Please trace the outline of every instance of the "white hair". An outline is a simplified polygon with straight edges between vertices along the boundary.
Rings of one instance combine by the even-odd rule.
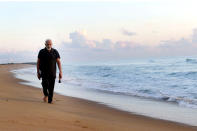
[[[45,44],[50,41],[53,41],[50,39],[46,39],[45,42]]]

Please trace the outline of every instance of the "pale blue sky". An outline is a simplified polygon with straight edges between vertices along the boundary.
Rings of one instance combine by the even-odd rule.
[[[35,52],[44,46],[43,43],[46,38],[51,38],[54,42],[54,46],[58,48],[62,47],[62,44],[75,44],[73,41],[83,38],[85,42],[76,44],[80,47],[85,43],[88,48],[95,49],[101,48],[110,49],[116,47],[133,47],[137,45],[149,48],[154,52],[160,52],[160,49],[152,49],[167,41],[178,41],[183,38],[184,38],[191,42],[194,29],[197,28],[197,13],[196,2],[192,0],[188,2],[185,0],[181,1],[175,0],[173,2],[169,0],[146,0],[134,0],[129,2],[0,2],[0,15],[1,19],[0,24],[0,52],[34,51]],[[69,36],[74,32],[74,37],[72,40]],[[107,38],[111,43],[102,42]],[[65,50],[67,50],[68,46],[64,46]],[[121,55],[125,55],[120,53]]]

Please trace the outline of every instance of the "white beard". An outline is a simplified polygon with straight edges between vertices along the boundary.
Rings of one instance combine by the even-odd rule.
[[[46,47],[49,52],[51,49],[52,48],[48,48]]]

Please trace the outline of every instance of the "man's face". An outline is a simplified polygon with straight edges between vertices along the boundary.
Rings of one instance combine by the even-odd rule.
[[[53,41],[49,40],[45,43],[46,48],[49,50],[52,48],[52,42]]]

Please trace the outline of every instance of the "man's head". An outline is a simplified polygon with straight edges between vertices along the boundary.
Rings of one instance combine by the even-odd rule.
[[[47,39],[45,42],[45,47],[46,45],[47,50],[51,50],[52,46],[52,40],[51,39]]]

